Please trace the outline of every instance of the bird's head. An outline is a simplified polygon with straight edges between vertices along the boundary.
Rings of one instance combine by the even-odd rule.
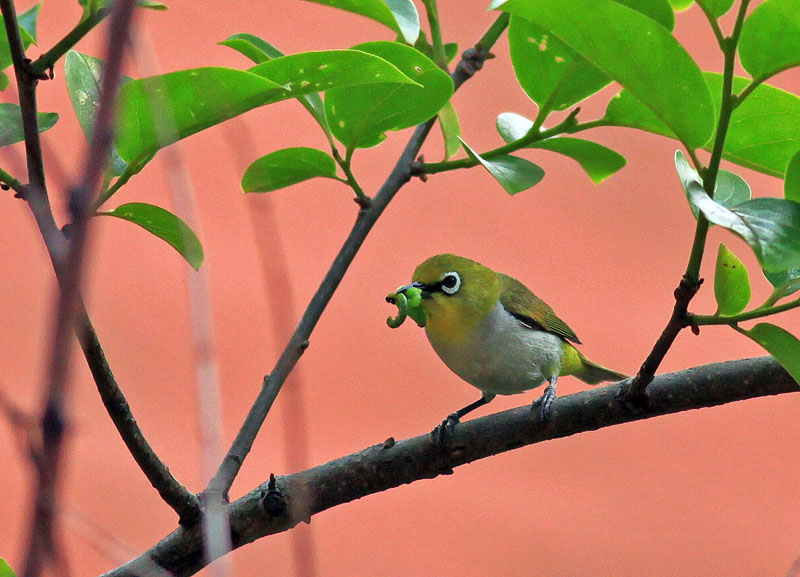
[[[427,259],[415,269],[412,284],[401,288],[398,292],[414,287],[420,289],[422,298],[420,305],[425,315],[427,331],[430,337],[453,341],[466,339],[477,326],[491,311],[498,301],[500,290],[499,280],[494,271],[472,260],[450,254],[440,254]]]

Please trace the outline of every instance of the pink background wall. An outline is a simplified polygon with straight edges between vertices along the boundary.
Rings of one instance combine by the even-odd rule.
[[[455,475],[391,490],[321,514],[312,519],[318,575],[520,575],[671,576],[695,575],[782,576],[800,553],[800,463],[797,457],[800,396],[787,395],[644,421],[529,447],[457,469]],[[586,355],[613,368],[634,373],[669,317],[673,289],[686,265],[694,223],[671,163],[676,142],[639,132],[604,128],[589,136],[627,156],[629,166],[597,187],[571,161],[540,150],[525,154],[548,172],[541,184],[512,198],[480,169],[443,174],[407,185],[379,221],[326,311],[299,366],[304,386],[310,464],[318,464],[384,440],[419,435],[477,396],[436,358],[422,332],[409,322],[395,332],[387,328],[385,294],[407,280],[418,262],[438,252],[456,252],[518,277],[552,305],[581,337]],[[314,181],[263,196],[245,197],[238,188],[243,167],[262,154],[287,146],[326,146],[323,136],[302,108],[292,101],[265,107],[179,144],[196,191],[211,290],[227,446],[285,341],[273,338],[267,299],[291,289],[293,327],[350,228],[356,209],[346,188],[331,181]],[[184,263],[166,244],[123,221],[95,219],[87,297],[89,310],[112,366],[146,435],[173,471],[191,490],[203,489]],[[174,528],[176,519],[135,466],[103,410],[83,359],[76,354],[70,406],[73,417],[64,472],[64,539],[75,575],[95,575],[118,564],[106,554],[127,555],[123,547],[106,545],[104,554],[81,535],[87,526],[108,531],[138,554]],[[253,32],[288,52],[347,47],[359,41],[392,37],[383,27],[356,16],[306,2],[173,0],[165,13],[140,12],[140,32],[151,41],[164,71],[207,65],[248,66],[243,57],[215,43],[236,32]],[[0,383],[24,408],[35,409],[48,356],[55,279],[27,206],[7,193],[3,202],[0,262]],[[510,110],[533,117],[535,108],[515,82],[504,39],[494,60],[454,97],[466,141],[479,151],[501,144],[493,128],[497,113]],[[59,111],[62,120],[44,136],[51,190],[61,212],[66,179],[79,171],[86,144],[69,105],[60,61],[55,79],[39,89],[41,111]],[[0,425],[0,482],[5,494],[0,512],[0,554],[20,568],[31,471],[4,420]],[[664,371],[764,353],[730,329],[708,327],[697,337],[683,333],[661,367]],[[269,477],[299,466],[286,455],[281,412],[287,399],[280,397],[231,492],[234,499]],[[292,574],[290,536],[284,534],[249,545],[231,556],[239,575]],[[494,19],[481,2],[440,2],[445,39],[469,47]],[[394,134],[377,150],[358,151],[353,168],[370,195],[382,183],[409,134]],[[676,34],[705,69],[720,70],[721,59],[697,7],[679,15]],[[158,157],[109,204],[143,200],[171,208],[163,160]],[[46,2],[39,22],[40,47],[50,47],[80,17],[77,2]],[[717,228],[711,231],[703,275],[710,279],[717,245],[723,239],[752,268],[755,301],[769,293],[746,246]],[[282,245],[290,267],[284,280],[272,258],[266,283],[256,252],[257,237],[270,246]],[[780,181],[737,168],[759,195],[780,195]],[[274,213],[278,224],[250,227],[248,202]],[[531,402],[538,392],[499,399],[478,415]],[[698,312],[714,312],[713,291],[707,285],[691,307]],[[0,165],[21,178],[20,156],[0,151]],[[102,57],[102,33],[80,43],[80,51]],[[797,91],[799,74],[786,72],[773,83]],[[586,119],[601,116],[605,100],[581,105]],[[437,134],[423,151],[429,161],[441,158]],[[245,126],[252,132],[256,149],[247,151],[240,137]],[[561,395],[584,389],[582,383],[564,378]],[[800,316],[794,313],[779,322],[798,333]]]

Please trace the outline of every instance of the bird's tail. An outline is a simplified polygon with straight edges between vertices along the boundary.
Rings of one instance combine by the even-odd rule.
[[[584,382],[591,385],[596,385],[602,382],[616,382],[630,377],[628,375],[608,369],[590,360],[582,354],[574,347],[568,343],[564,343],[564,355],[562,363],[561,375],[572,375]]]

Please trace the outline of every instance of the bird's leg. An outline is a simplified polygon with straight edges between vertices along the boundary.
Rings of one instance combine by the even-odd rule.
[[[549,378],[549,384],[546,388],[541,397],[535,400],[532,405],[532,409],[539,405],[539,410],[540,422],[544,423],[548,421],[551,413],[550,408],[553,401],[556,397],[556,391],[558,375],[554,375]]]
[[[493,400],[496,395],[494,394],[484,393],[480,399],[448,415],[446,419],[432,431],[432,435],[437,445],[441,445],[446,437],[452,434],[454,426],[460,422],[460,418]]]

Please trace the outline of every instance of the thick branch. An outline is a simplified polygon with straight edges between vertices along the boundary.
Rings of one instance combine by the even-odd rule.
[[[377,220],[402,186],[410,180],[412,164],[435,121],[435,117],[418,126],[390,174],[371,204],[363,204],[356,221],[351,231],[304,313],[295,331],[265,382],[238,433],[229,451],[205,492],[226,496],[248,453],[280,389],[307,346],[311,333],[362,244]],[[453,76],[454,86],[456,90],[479,69],[488,56],[488,51],[508,24],[508,17],[504,14],[499,17],[473,49],[466,50]]]
[[[638,420],[759,397],[800,391],[800,387],[771,356],[713,364],[658,376],[651,382],[645,404],[626,401],[628,381],[559,398],[553,402],[551,420],[542,428],[528,405],[459,424],[445,450],[437,449],[429,433],[395,443],[391,440],[305,471],[277,478],[274,483],[264,483],[231,505],[231,521],[234,547],[239,547],[262,537],[284,531],[320,512],[362,497],[402,485],[451,473],[452,468],[527,445]],[[179,528],[138,558],[108,573],[104,577],[156,576],[154,566],[180,577],[191,576],[203,567],[202,539],[198,528]],[[309,501],[302,510],[308,512],[308,518],[291,518],[291,501],[296,494]]]

